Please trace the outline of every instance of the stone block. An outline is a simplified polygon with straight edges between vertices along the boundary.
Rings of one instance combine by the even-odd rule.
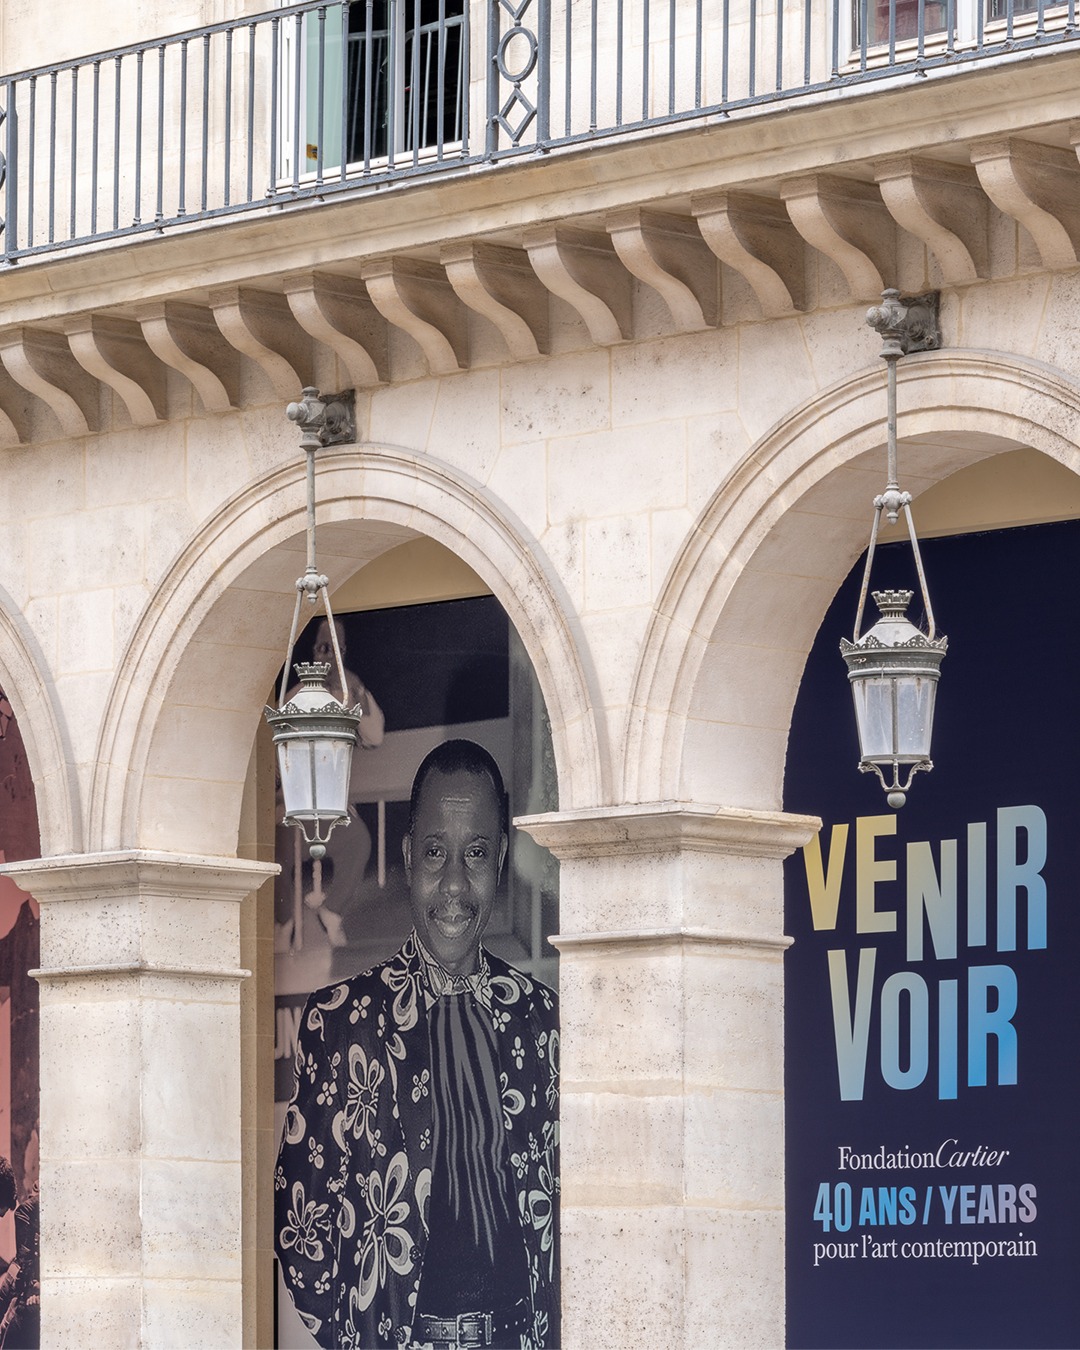
[[[647,516],[613,516],[597,520],[588,520],[585,525],[585,610],[590,611],[624,609],[648,604],[652,597],[649,549],[649,524]]]
[[[43,1238],[41,1246],[42,1277],[47,1282],[53,1278],[96,1280],[138,1276],[142,1259],[142,1227],[140,1183],[140,1159],[136,1153],[126,1157],[92,1158],[81,1161],[42,1161],[41,1174],[42,1205],[41,1216]]]
[[[501,372],[502,442],[509,444],[591,433],[610,426],[610,354],[605,350],[590,351],[507,367]]]
[[[243,786],[242,782],[209,782],[198,779],[162,778],[148,776],[145,781],[138,846],[143,848],[205,853],[228,857],[235,853],[237,838],[237,822]]]
[[[372,391],[370,406],[370,438],[375,443],[401,447],[419,452],[428,449],[440,381],[431,378],[403,385],[397,384]],[[397,335],[397,330],[391,330],[391,336]]]
[[[694,1341],[684,1340],[684,1242],[682,1209],[671,1206],[565,1206],[562,1211],[562,1258],[563,1350],[625,1350],[629,1347],[662,1347],[666,1350],[695,1346],[725,1346],[739,1343],[708,1337]]]
[[[688,719],[679,796],[689,800],[735,801],[752,810],[780,810],[782,803],[783,768],[787,737],[786,731],[781,731]]]
[[[548,522],[547,487],[547,461],[544,444],[539,443],[523,443],[502,447],[490,467],[487,480],[487,488],[498,499],[511,504],[524,526],[538,537],[543,534]]]
[[[701,1207],[685,1210],[685,1346],[745,1347],[749,1350],[773,1350],[784,1345],[784,1223],[781,1209],[727,1210]]]
[[[87,590],[74,594],[64,594],[59,597],[59,610],[57,674],[72,674],[112,670],[115,661],[114,644],[114,593],[112,589]]]
[[[695,943],[684,957],[684,994],[688,1010],[682,1066],[688,1085],[701,1090],[728,1088],[754,1093],[780,1093],[783,1089],[783,972],[780,948],[766,949],[750,946]],[[775,907],[782,912],[782,900],[778,892]],[[778,931],[782,920],[778,911],[775,924]]]
[[[680,335],[618,348],[612,351],[612,426],[617,427],[720,413],[737,407],[738,350],[730,332],[713,330],[701,333]]]
[[[143,1269],[147,1280],[206,1281],[213,1287],[223,1281],[240,1281],[241,1253],[237,1237],[241,1228],[240,1173],[239,1163],[150,1158],[142,1162],[142,1231]]]
[[[234,1004],[188,1003],[181,1001],[182,981],[172,980],[178,987],[176,1001],[150,1000],[142,1006],[142,1064],[139,1080],[143,1109],[143,1152],[147,1157],[161,1160],[178,1159],[237,1164],[235,1184],[239,1189],[240,1109],[238,1025],[239,1018],[238,995]]]
[[[43,1141],[44,1160],[49,1163],[93,1160],[104,1171],[111,1165],[103,1159],[128,1156],[139,1149],[141,1113],[137,1092],[131,1090],[141,1070],[141,1041],[138,1013],[129,1003],[95,997],[94,981],[67,980],[44,983],[41,990],[40,1039],[41,1062],[52,1070],[41,1075],[41,1119],[47,1123]]]
[[[564,1027],[562,1042],[562,1074],[567,1084],[604,1085],[610,1090],[639,1082],[647,1093],[655,1083],[669,1086],[679,1081],[683,1039],[682,974],[680,953],[669,945],[655,952],[619,950],[616,956],[598,948],[563,955],[559,974],[562,1004],[575,1010],[573,1023]]]
[[[46,1274],[43,1267],[42,1346],[61,1347],[107,1346],[112,1350],[140,1350],[145,1343],[141,1336],[142,1314],[142,1282],[138,1277],[112,1278]]]
[[[239,1279],[224,1278],[190,1281],[162,1278],[143,1280],[143,1308],[142,1345],[153,1346],[157,1350],[217,1350],[237,1344],[242,1323],[242,1287]]]
[[[549,495],[549,518],[554,524],[579,516],[600,517],[635,514],[686,505],[685,421],[675,419],[594,432],[586,435],[552,439],[548,441]]]
[[[91,509],[127,504],[141,506],[145,502],[184,498],[186,479],[185,445],[187,430],[183,422],[167,422],[157,426],[147,426],[112,432],[109,436],[107,454],[98,453],[97,448],[86,456],[85,479],[86,506]]]
[[[683,1193],[688,1206],[734,1209],[781,1209],[784,1201],[784,1111],[782,1093],[718,1091],[688,1091],[684,1096],[683,1161]]]
[[[564,1205],[679,1205],[683,1195],[683,1158],[680,1143],[683,1133],[684,1097],[678,1084],[661,1085],[634,1084],[634,1092],[620,1092],[615,1085],[596,1085],[599,1091],[575,1086],[568,1092],[565,1083],[560,1105],[560,1131]]]
[[[433,456],[481,483],[487,482],[498,456],[500,441],[499,370],[483,370],[459,374],[439,381],[427,439],[423,445]],[[512,509],[516,509],[516,492],[508,499]]]
[[[581,627],[596,674],[596,683],[603,704],[609,711],[613,708],[621,709],[629,700],[649,616],[643,608],[638,610],[622,610],[583,616]]]

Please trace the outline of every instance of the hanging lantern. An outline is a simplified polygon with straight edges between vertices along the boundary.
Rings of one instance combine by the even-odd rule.
[[[890,806],[902,806],[915,771],[932,769],[930,753],[935,698],[940,666],[947,647],[947,638],[930,638],[905,617],[913,592],[904,589],[872,592],[882,617],[861,637],[852,642],[842,638],[840,648],[849,672],[861,752],[860,769],[865,772],[876,772],[887,792]],[[901,782],[902,769],[908,769],[906,782]],[[891,777],[886,780],[885,769],[891,769]]]
[[[903,806],[915,772],[932,770],[930,754],[934,708],[941,663],[947,648],[947,637],[937,634],[919,546],[910,507],[911,495],[898,487],[896,412],[896,364],[903,354],[938,347],[937,296],[928,295],[901,302],[897,290],[886,290],[882,305],[867,312],[867,322],[885,338],[881,354],[887,364],[887,483],[884,493],[874,499],[874,516],[852,641],[841,639],[840,650],[846,664],[854,703],[861,755],[859,770],[876,773],[894,809]],[[881,616],[865,634],[860,633],[882,514],[893,524],[905,515],[928,625],[925,632],[908,619],[906,612],[914,593],[909,590],[885,590],[872,592]]]
[[[264,715],[272,728],[285,807],[284,824],[300,826],[314,858],[325,854],[325,842],[335,825],[348,822],[348,795],[353,751],[357,742],[360,708],[349,709],[335,699],[326,686],[330,663],[298,663],[294,669],[302,685],[280,709],[267,708]]]
[[[315,861],[325,856],[328,837],[337,824],[349,824],[348,797],[352,760],[362,711],[360,705],[350,708],[337,700],[326,685],[331,666],[324,662],[299,663],[294,667],[301,687],[287,695],[290,666],[305,598],[313,607],[321,597],[327,619],[342,695],[348,688],[328,592],[328,578],[318,572],[315,559],[315,492],[314,453],[319,447],[356,440],[349,395],[323,402],[315,388],[305,388],[300,402],[288,404],[287,416],[302,429],[301,447],[307,456],[307,568],[296,584],[297,596],[277,707],[265,706],[265,716],[273,731],[285,810],[283,824],[299,826]]]

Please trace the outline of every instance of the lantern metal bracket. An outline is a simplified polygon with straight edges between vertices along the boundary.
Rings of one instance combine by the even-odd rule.
[[[311,439],[315,444],[312,448],[324,448],[335,445],[356,443],[355,391],[350,389],[341,393],[323,396],[317,388],[309,386],[303,389],[300,400],[287,404],[286,416],[298,425],[302,433],[301,448],[308,451]]]
[[[941,293],[934,291],[911,297],[902,297],[897,289],[889,288],[882,293],[882,304],[868,310],[866,317],[867,324],[881,334],[885,345],[881,354],[886,359],[895,352],[895,357],[939,348],[941,344],[939,316]]]
[[[883,510],[890,524],[896,524],[903,512],[910,538],[931,641],[935,638],[936,628],[919,545],[911,510],[911,495],[899,487],[897,456],[897,406],[896,369],[900,356],[940,348],[939,292],[929,292],[913,297],[902,297],[896,288],[888,288],[883,292],[881,305],[870,308],[866,315],[866,323],[883,337],[881,356],[886,363],[887,391],[887,482],[885,491],[874,499],[874,516],[854,630],[854,641],[859,640],[881,520]]]
[[[880,355],[886,363],[887,396],[887,479],[885,490],[873,500],[874,514],[851,643],[843,638],[840,644],[855,698],[861,752],[860,771],[876,775],[893,809],[903,805],[915,774],[933,768],[928,753],[934,694],[948,639],[938,636],[911,507],[912,495],[900,488],[897,459],[897,362],[905,354],[937,348],[940,344],[937,293],[902,298],[896,288],[884,291],[881,304],[868,310],[865,320],[883,339]],[[928,631],[906,619],[905,611],[913,596],[910,590],[874,591],[882,618],[865,635],[861,631],[883,513],[894,525],[903,514],[913,553]],[[905,700],[902,719],[900,697]]]
[[[910,789],[915,773],[922,771],[931,771],[934,763],[928,758],[908,764],[909,771],[905,782],[900,781],[900,760],[888,760],[892,768],[892,782],[887,781],[880,764],[873,761],[859,761],[859,772],[876,774],[883,788],[889,796],[889,804],[897,807],[904,804],[903,799]],[[893,801],[893,793],[900,797],[899,801]]]
[[[323,398],[317,388],[310,386],[303,389],[300,400],[287,404],[286,416],[298,425],[302,434],[300,443],[306,457],[307,508],[306,512],[307,564],[305,572],[296,582],[297,598],[280,688],[279,705],[284,705],[292,656],[299,630],[302,602],[306,598],[313,607],[322,598],[343,699],[348,688],[328,592],[328,577],[317,570],[315,548],[315,451],[328,446],[354,442],[356,438],[355,413],[355,392],[350,390]]]

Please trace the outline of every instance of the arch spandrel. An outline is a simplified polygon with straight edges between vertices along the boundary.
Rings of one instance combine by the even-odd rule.
[[[879,366],[844,380],[790,414],[761,439],[714,494],[670,570],[649,627],[637,673],[624,764],[626,800],[706,801],[765,810],[780,808],[788,728],[806,657],[830,601],[869,539],[873,497],[884,485],[885,376]],[[970,463],[1009,450],[1030,446],[1079,474],[1080,383],[1041,363],[992,351],[941,351],[908,358],[898,369],[902,485],[917,494]]]
[[[228,855],[234,852],[243,784],[261,709],[284,655],[296,578],[304,569],[305,492],[302,463],[272,471],[235,496],[195,537],[162,582],[133,634],[119,668],[101,733],[89,829],[91,849],[134,847]],[[486,490],[429,457],[390,447],[364,446],[319,454],[317,464],[318,560],[333,589],[386,549],[422,533],[430,536],[460,556],[485,581],[506,609],[535,667],[550,715],[561,797],[567,804],[603,801],[605,775],[591,694],[557,583],[545,570],[535,540]]]

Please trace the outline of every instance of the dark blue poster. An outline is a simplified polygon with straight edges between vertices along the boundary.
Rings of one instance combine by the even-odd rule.
[[[853,711],[838,639],[851,635],[862,563],[837,595],[807,664],[791,729],[785,807],[823,817],[821,836],[787,862],[786,1057],[788,1344],[792,1347],[1074,1347],[1080,1345],[1080,1279],[1076,1268],[1080,1211],[1080,645],[1077,639],[1080,523],[1069,522],[926,542],[925,560],[936,619],[949,639],[938,695],[932,773],[917,775],[904,808],[891,811],[875,776],[859,774]],[[874,587],[912,585],[910,551],[896,544],[879,553]]]

